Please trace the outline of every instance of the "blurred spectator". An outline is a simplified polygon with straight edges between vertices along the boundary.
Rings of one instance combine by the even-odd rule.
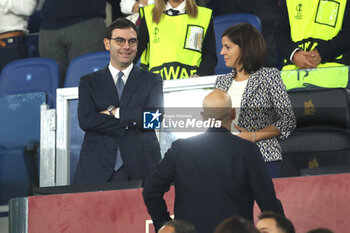
[[[318,229],[314,229],[307,232],[308,233],[335,233],[329,229],[325,228],[316,228]]]
[[[214,30],[213,26],[212,11],[206,8],[197,6],[194,0],[155,0],[155,4],[146,6],[140,9],[141,24],[139,30],[139,49],[136,57],[134,61],[136,63],[141,56],[141,67],[155,73],[160,73],[163,79],[175,79],[186,78],[197,75],[201,76],[214,74],[214,70],[217,63],[216,47]]]
[[[64,83],[64,79],[67,67],[70,61],[76,57],[88,53],[95,52],[104,50],[103,39],[106,26],[104,21],[105,15],[106,0],[46,0],[41,11],[41,22],[39,36],[39,48],[40,56],[54,59],[59,65],[61,77],[60,86],[62,87]]]
[[[258,229],[255,227],[253,223],[242,218],[237,216],[233,216],[226,219],[217,226],[214,232],[215,233],[259,233]]]
[[[295,229],[293,224],[290,220],[283,216],[282,215],[267,211],[265,211],[259,216],[259,220],[256,225],[256,226],[259,230],[262,233],[295,233]]]
[[[196,231],[193,225],[190,223],[184,220],[180,219],[176,219],[164,223],[163,225],[158,232],[159,233],[196,233]]]
[[[18,59],[27,58],[27,51],[25,41],[25,36],[28,32],[28,21],[29,17],[34,11],[37,5],[38,1],[36,0],[1,0],[0,3],[0,72],[6,64]]]
[[[139,8],[144,6],[149,5],[154,3],[154,0],[137,0],[139,1],[133,0],[121,0],[120,4],[121,12],[124,14],[129,16],[126,17],[137,25],[139,25],[138,18],[139,20]]]
[[[308,69],[312,68],[329,67],[349,65],[350,35],[350,5],[347,0],[331,1],[319,1],[315,2],[306,0],[281,0],[280,8],[275,33],[275,38],[278,49],[284,59],[283,70]],[[319,75],[315,72],[311,72],[307,74],[308,83],[318,86],[327,87],[346,87],[348,79],[348,73],[341,75],[334,72],[329,72],[327,80],[323,82],[318,78]],[[294,86],[295,81],[300,79],[299,75],[295,73],[295,76],[283,80],[289,90],[300,86]]]

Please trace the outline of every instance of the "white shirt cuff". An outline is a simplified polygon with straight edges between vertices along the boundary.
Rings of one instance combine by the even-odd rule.
[[[298,48],[297,48],[291,53],[290,60],[294,65],[294,63],[292,59],[295,53],[296,52],[302,49]]]
[[[116,108],[115,118],[118,119],[120,118],[120,108]]]

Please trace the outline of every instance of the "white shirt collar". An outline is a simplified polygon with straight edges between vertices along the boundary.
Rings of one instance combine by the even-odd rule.
[[[165,9],[166,10],[172,9],[180,11],[179,12],[179,14],[185,14],[186,2],[186,0],[182,2],[178,7],[174,8],[171,6],[169,2],[167,2]]]
[[[117,76],[120,71],[121,70],[119,70],[113,66],[112,65],[110,62],[108,67],[112,76],[114,82],[116,85],[117,80]],[[126,69],[122,70],[122,71],[124,75],[123,74],[122,78],[124,82],[124,86],[126,83],[128,78],[131,71],[133,67],[133,63],[131,63]]]

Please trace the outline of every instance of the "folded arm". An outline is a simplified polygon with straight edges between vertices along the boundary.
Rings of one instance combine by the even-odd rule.
[[[101,113],[102,110],[97,109],[96,104],[90,92],[90,89],[88,85],[85,81],[81,80],[79,86],[79,94],[78,113],[78,117],[80,128],[87,132],[91,131],[102,134],[110,135],[115,136],[119,136],[123,132],[123,128],[121,128],[119,119],[117,119],[113,116]]]

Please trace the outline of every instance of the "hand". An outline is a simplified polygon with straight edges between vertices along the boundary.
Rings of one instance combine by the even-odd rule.
[[[313,65],[317,66],[321,63],[322,59],[317,49],[309,52],[311,56],[308,57],[308,59]]]
[[[318,66],[314,64],[310,61],[311,58],[315,56],[310,52],[299,50],[294,53],[292,60],[297,67],[301,69],[315,68]]]
[[[256,142],[253,139],[253,133],[242,127],[240,127],[235,124],[234,125],[234,126],[236,129],[240,131],[240,133],[235,136],[237,136],[246,140],[253,142]]]
[[[108,110],[104,110],[99,112],[102,114],[110,115],[110,114]],[[115,108],[112,110],[112,114],[115,116],[117,108]]]
[[[199,77],[199,75],[195,74],[194,74],[190,76],[190,78]]]

